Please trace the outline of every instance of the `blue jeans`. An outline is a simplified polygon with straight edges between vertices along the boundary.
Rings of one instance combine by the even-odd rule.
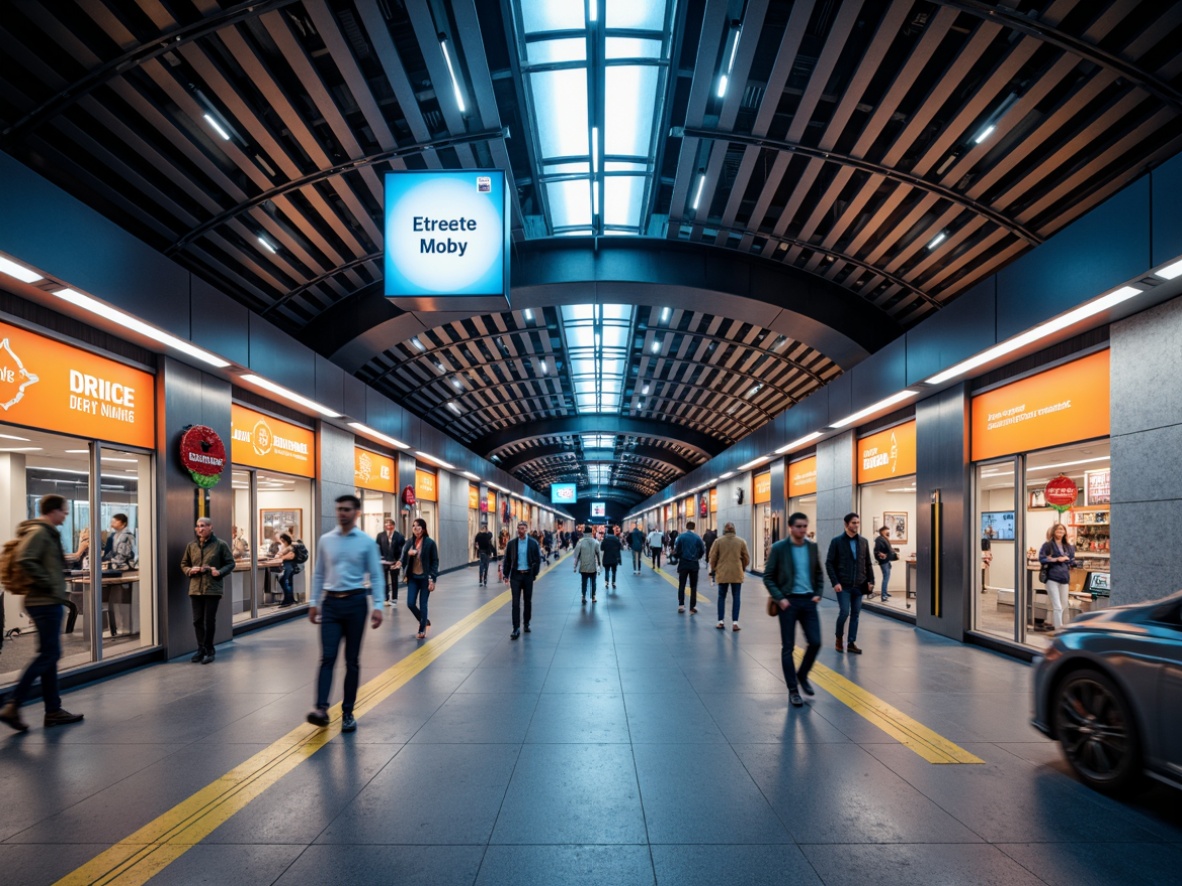
[[[718,609],[718,621],[723,622],[725,613],[725,603],[728,592],[728,588],[733,594],[732,599],[732,622],[739,621],[740,603],[741,583],[719,583],[718,588],[717,611]]]
[[[491,557],[488,552],[479,552],[478,556],[479,560],[478,581],[482,584],[486,584],[488,579],[489,565]]]
[[[54,712],[61,709],[61,701],[58,686],[57,664],[61,656],[61,633],[64,611],[62,604],[25,606],[26,610],[38,633],[38,654],[29,664],[22,675],[10,699],[18,706],[22,705],[30,695],[33,683],[40,676],[46,713]]]
[[[884,599],[889,596],[888,591],[888,586],[892,569],[890,561],[879,561],[880,570],[882,574],[882,578],[880,590],[881,598]]]
[[[864,597],[861,586],[843,586],[843,591],[836,594],[840,610],[836,623],[836,637],[841,640],[848,618],[849,622],[848,642],[855,642],[857,634],[860,615]]]
[[[316,707],[327,709],[334,668],[341,640],[345,641],[345,673],[342,712],[347,715],[352,712],[358,691],[360,670],[359,663],[360,650],[368,613],[367,593],[360,593],[344,598],[324,597],[320,611],[320,632],[322,648],[322,656],[318,678]]]
[[[596,583],[597,573],[581,573],[581,594],[584,599],[587,595],[588,582],[590,585],[591,597],[596,597]]]
[[[618,566],[618,564],[608,565],[604,564],[605,589],[610,582],[613,586],[616,582],[616,577]]]
[[[283,594],[281,605],[286,604],[295,604],[293,588],[294,563],[291,561],[285,561],[283,565],[283,572],[279,579],[279,584]]]
[[[788,595],[789,605],[788,609],[780,611],[778,618],[782,644],[781,660],[783,673],[789,689],[795,691],[798,687],[798,674],[801,679],[806,679],[821,646],[820,623],[817,605],[808,594]],[[798,622],[805,636],[806,647],[799,673],[795,668],[793,657],[795,626]],[[846,592],[837,596],[844,597]]]
[[[410,575],[407,579],[407,606],[412,615],[419,620],[419,633],[425,632],[428,625],[428,605],[430,593],[428,589],[428,578],[424,575],[420,576]]]

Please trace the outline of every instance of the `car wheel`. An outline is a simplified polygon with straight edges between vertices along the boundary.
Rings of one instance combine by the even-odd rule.
[[[1094,789],[1111,794],[1125,793],[1135,788],[1141,780],[1141,749],[1133,713],[1124,695],[1108,677],[1096,671],[1088,669],[1074,672],[1067,676],[1058,688],[1055,703],[1055,729],[1065,757],[1080,779]]]

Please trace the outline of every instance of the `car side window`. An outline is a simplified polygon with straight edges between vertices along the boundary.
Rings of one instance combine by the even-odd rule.
[[[1170,627],[1178,630],[1182,630],[1182,601],[1173,601],[1156,608],[1151,615],[1153,621]]]

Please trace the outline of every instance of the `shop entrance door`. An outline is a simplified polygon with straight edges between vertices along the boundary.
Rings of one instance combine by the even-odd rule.
[[[974,630],[1019,643],[1025,643],[1028,620],[1025,613],[1033,606],[1026,554],[1026,526],[1023,518],[1025,497],[1024,462],[1022,455],[996,461],[980,463],[976,467],[974,525],[976,533],[973,604]]]

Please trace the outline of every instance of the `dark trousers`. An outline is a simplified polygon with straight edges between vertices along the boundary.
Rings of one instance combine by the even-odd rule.
[[[62,708],[58,685],[57,664],[61,656],[61,632],[64,613],[62,604],[25,606],[26,610],[38,633],[38,654],[26,667],[11,697],[11,701],[19,707],[30,697],[32,687],[37,678],[41,679],[43,698],[46,712],[53,712]]]
[[[787,686],[794,691],[798,689],[798,678],[806,679],[816,658],[821,645],[820,622],[817,605],[809,595],[789,595],[789,608],[780,612],[778,617],[782,646],[782,667]],[[795,626],[799,622],[807,644],[799,672],[796,670],[793,657]]]
[[[512,598],[512,626],[515,631],[521,626],[522,620],[521,604],[524,600],[524,624],[528,627],[530,623],[532,611],[532,599],[534,580],[532,573],[528,572],[516,572],[510,576],[510,583]]]
[[[288,605],[295,603],[293,587],[294,569],[294,564],[290,561],[286,561],[283,565],[283,571],[279,579],[279,584],[283,594],[281,605],[287,604]]]
[[[486,552],[478,552],[479,564],[478,581],[482,584],[487,584],[490,560],[490,554]]]
[[[610,584],[615,585],[616,583],[618,564],[608,565],[604,565],[605,588]]]
[[[596,596],[596,585],[597,573],[592,572],[590,573],[580,573],[581,577],[581,593],[584,599],[587,595],[588,583],[590,584],[590,589],[592,597]]]
[[[658,546],[650,547],[650,551],[652,566],[655,569],[660,567],[661,563],[662,548]]]
[[[108,626],[111,636],[116,636],[118,632],[116,615],[118,606],[131,601],[130,591],[131,592],[130,584],[122,583],[111,585],[104,589],[107,599]]]
[[[333,674],[341,640],[345,642],[345,673],[342,709],[343,715],[352,713],[358,690],[360,673],[359,658],[368,612],[367,593],[360,593],[344,598],[324,597],[320,611],[320,630],[322,654],[318,678],[316,708],[327,709]]]
[[[397,601],[399,590],[399,580],[400,566],[385,568],[386,590],[386,599],[390,601]]]
[[[208,653],[213,653],[217,611],[222,596],[191,595],[190,599],[193,616],[193,622],[198,650]]]
[[[640,548],[632,550],[633,566],[635,572],[641,572],[643,552]]]
[[[718,597],[717,601],[718,621],[723,622],[725,613],[725,605],[728,589],[732,592],[732,622],[737,622],[739,619],[741,591],[741,583],[724,583],[720,582],[718,586]]]
[[[424,575],[420,576],[410,575],[407,580],[408,590],[407,606],[411,613],[419,622],[419,632],[426,632],[428,617],[428,605],[430,593],[428,589],[428,578]]]
[[[690,587],[690,608],[696,610],[699,570],[695,569],[687,572],[678,571],[678,600],[679,606],[685,606],[685,591],[687,580]]]
[[[836,636],[841,639],[848,619],[849,624],[848,642],[856,642],[860,614],[864,597],[861,587],[850,585],[843,585],[843,591],[836,594],[840,611],[836,623]]]

